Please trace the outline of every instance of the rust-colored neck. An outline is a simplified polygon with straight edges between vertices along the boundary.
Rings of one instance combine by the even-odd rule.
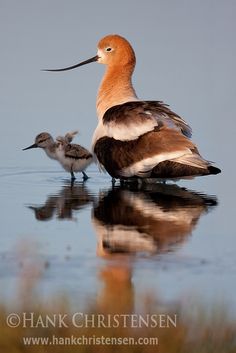
[[[108,66],[99,88],[96,105],[97,109],[97,114],[99,119],[103,117],[104,113],[110,108],[115,105],[121,104],[129,101],[133,101],[138,99],[132,84],[132,74],[134,69],[134,65],[130,64],[125,65],[127,66],[116,65]]]

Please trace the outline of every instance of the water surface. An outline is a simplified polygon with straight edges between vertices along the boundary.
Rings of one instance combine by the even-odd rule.
[[[199,181],[175,185],[156,184],[143,187],[132,185],[121,187],[118,182],[113,188],[109,175],[99,174],[94,165],[88,172],[90,178],[85,184],[79,175],[73,186],[66,174],[60,168],[40,167],[2,167],[0,171],[1,221],[0,254],[0,295],[4,301],[16,303],[29,285],[24,288],[23,278],[27,278],[36,283],[36,292],[39,298],[64,293],[73,301],[90,299],[95,300],[103,293],[119,286],[124,297],[130,295],[130,285],[135,296],[148,293],[159,298],[163,304],[184,303],[191,305],[191,300],[195,299],[208,304],[227,304],[234,312],[236,308],[235,289],[235,269],[236,262],[234,254],[235,239],[229,221],[227,233],[224,227],[225,216],[221,213],[227,203],[222,204],[217,194],[203,192],[200,188],[205,182],[211,191],[209,178],[203,178]]]

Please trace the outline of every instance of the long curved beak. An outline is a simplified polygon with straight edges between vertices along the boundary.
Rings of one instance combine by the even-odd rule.
[[[34,148],[37,148],[38,146],[38,145],[34,143],[35,144],[30,145],[30,146],[23,149],[22,148],[23,151],[26,150]]]
[[[80,63],[76,64],[75,65],[64,68],[58,69],[44,69],[41,71],[57,72],[65,71],[77,68],[77,67],[82,66],[88,64],[92,62],[94,62],[98,61],[99,57],[98,55],[97,55],[93,57]]]

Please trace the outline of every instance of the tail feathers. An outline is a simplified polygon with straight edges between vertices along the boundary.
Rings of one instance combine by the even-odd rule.
[[[212,166],[210,162],[202,158],[199,154],[194,153],[192,154],[187,154],[171,161],[175,162],[189,166],[196,168],[200,168],[200,170],[201,172],[201,169],[205,171],[204,172],[203,174],[217,174],[221,173],[221,170],[219,168]]]
[[[214,174],[215,175],[221,173],[221,170],[218,168],[211,165],[208,167],[209,174]]]
[[[167,179],[175,179],[188,178],[213,174],[217,174],[221,172],[219,168],[213,166],[208,163],[207,164],[203,169],[203,167],[195,166],[181,162],[173,160],[168,160],[160,163],[154,168],[153,168],[152,172],[151,177]]]
[[[204,159],[198,154],[194,153],[190,154],[186,154],[182,156],[175,159],[172,159],[173,162],[175,162],[193,167],[198,168],[207,169],[210,167],[210,163]]]

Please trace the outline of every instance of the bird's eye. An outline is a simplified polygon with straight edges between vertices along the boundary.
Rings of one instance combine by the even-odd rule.
[[[109,52],[113,49],[111,47],[107,47],[105,50],[108,52]]]

